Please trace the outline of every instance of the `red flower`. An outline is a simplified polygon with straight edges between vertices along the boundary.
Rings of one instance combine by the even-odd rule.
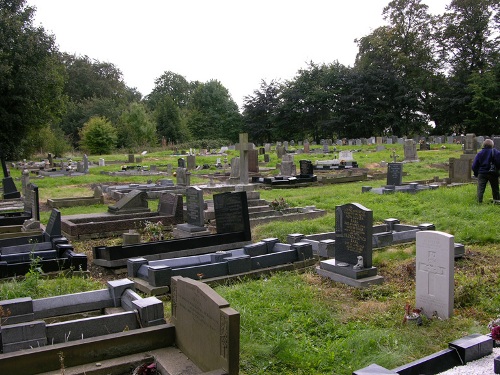
[[[495,326],[491,329],[491,333],[492,339],[496,340],[494,341],[500,340],[500,326]]]

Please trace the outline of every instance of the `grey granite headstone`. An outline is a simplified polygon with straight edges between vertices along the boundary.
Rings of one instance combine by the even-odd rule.
[[[187,223],[195,226],[204,227],[204,209],[203,190],[198,187],[193,187],[186,188],[186,197],[187,219]]]
[[[454,236],[449,234],[437,231],[421,231],[416,233],[416,308],[423,308],[423,313],[429,318],[435,315],[442,319],[450,318],[453,314],[454,290]]]
[[[179,276],[173,276],[171,286],[172,290],[171,295],[172,301],[171,305],[172,321],[176,328],[176,335],[175,339],[177,347],[188,357],[199,366],[202,371],[207,372],[223,369],[229,375],[237,375],[239,371],[239,354],[240,316],[238,312],[230,307],[228,302],[207,285],[201,282]]]

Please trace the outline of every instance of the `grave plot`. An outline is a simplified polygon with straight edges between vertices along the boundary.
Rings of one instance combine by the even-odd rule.
[[[413,225],[401,224],[399,219],[391,218],[384,220],[384,224],[373,225],[372,230],[372,249],[380,248],[405,243],[414,242],[418,232],[426,230],[435,230],[434,224],[430,223],[424,223],[417,225]],[[304,242],[311,243],[313,247],[313,252],[321,258],[335,258],[335,246],[336,232],[321,233],[306,235],[298,233],[288,234],[287,243]],[[454,257],[459,258],[465,255],[465,248],[463,244],[454,243]]]
[[[316,270],[319,275],[359,288],[382,283],[384,278],[378,275],[377,268],[372,265],[372,246],[373,212],[359,204],[355,203],[336,206],[335,235],[335,258],[322,261]]]
[[[22,225],[25,221],[33,218],[38,221],[40,220],[39,215],[39,194],[38,187],[30,182],[24,191],[24,195],[21,200],[17,200],[15,205],[11,205],[7,202],[11,201],[14,202],[12,199],[6,200],[2,202],[2,209],[0,212],[0,227],[5,226]]]
[[[208,286],[197,281],[175,276],[172,281],[173,290],[171,307],[172,323],[165,322],[163,303],[155,297],[142,298],[134,291],[132,282],[127,279],[109,281],[106,289],[34,300],[28,298],[0,301],[0,306],[10,314],[2,320],[0,331],[1,344],[0,367],[5,374],[34,374],[61,370],[61,366],[69,373],[95,373],[96,369],[102,373],[122,374],[140,366],[153,364],[159,374],[202,374],[207,373],[237,375],[239,371],[240,318],[238,312]]]
[[[91,196],[74,197],[66,198],[51,198],[47,200],[47,205],[51,208],[73,207],[78,206],[85,206],[99,204],[104,204],[104,198],[101,186],[94,187],[94,194]]]
[[[272,271],[305,268],[315,264],[316,260],[313,256],[311,244],[302,242],[291,244],[283,244],[276,238],[270,238],[243,247],[243,248],[195,256],[151,261],[144,258],[132,258],[127,261],[127,268],[128,276],[134,280],[136,288],[146,293],[155,295],[169,293],[172,277],[180,275],[205,282],[210,282],[260,274],[264,271]]]
[[[85,254],[75,253],[73,247],[66,238],[61,235],[61,216],[59,211],[54,209],[51,214],[45,231],[41,234],[21,237],[0,239],[0,278],[12,277],[26,274],[30,269],[34,261],[43,272],[54,272],[67,269],[71,269],[77,271],[87,271],[87,257]]]
[[[256,176],[252,177],[252,183],[260,183],[273,186],[273,187],[286,186],[306,185],[317,181],[317,177],[314,173],[312,164],[310,160],[300,160],[299,163],[300,167],[299,174],[296,174],[296,168],[293,159],[293,155],[284,155],[284,159],[281,164],[280,176],[266,177]]]
[[[251,236],[248,209],[247,196],[245,192],[230,192],[214,195],[214,211],[216,223],[216,234],[202,235],[189,238],[183,238],[122,246],[99,246],[93,248],[94,264],[105,267],[122,267],[126,265],[129,258],[143,257],[149,260],[165,259],[210,253],[239,248],[251,242]]]
[[[61,221],[62,232],[70,239],[83,239],[96,238],[120,235],[125,231],[138,228],[145,221],[157,222],[160,221],[166,226],[176,224],[182,222],[182,196],[170,193],[163,193],[160,198],[160,202],[157,213],[151,213],[147,205],[147,194],[139,190],[135,190],[128,194],[115,204],[108,207],[108,212],[101,214],[67,215],[63,217]]]

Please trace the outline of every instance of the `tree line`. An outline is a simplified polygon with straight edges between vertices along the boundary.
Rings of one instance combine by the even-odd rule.
[[[256,143],[287,139],[355,138],[376,135],[448,134],[472,132],[485,135],[494,133],[498,127],[500,107],[500,72],[499,55],[500,33],[500,6],[496,0],[452,0],[443,15],[429,15],[428,7],[419,0],[393,0],[384,8],[383,15],[388,24],[357,40],[358,53],[353,67],[338,63],[318,64],[311,62],[288,81],[261,81],[261,86],[245,98],[241,114],[227,89],[216,78],[207,82],[189,81],[180,74],[166,70],[156,81],[152,92],[145,96],[125,84],[121,71],[113,63],[101,62],[86,56],[71,55],[58,50],[54,36],[33,25],[34,8],[26,5],[26,0],[0,0],[0,146],[4,157],[17,158],[49,150],[57,155],[74,148],[93,153],[105,153],[117,148],[130,151],[163,143],[176,144],[196,140],[205,142],[202,146],[234,142],[242,130],[248,132],[251,140]]]

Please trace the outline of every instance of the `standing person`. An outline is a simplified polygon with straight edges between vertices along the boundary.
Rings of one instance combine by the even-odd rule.
[[[494,200],[500,200],[498,173],[500,169],[500,152],[492,147],[495,145],[491,139],[486,139],[483,143],[483,149],[475,156],[472,166],[473,175],[478,178],[477,187],[477,199],[479,203],[482,203],[484,194],[486,187],[488,181],[490,183]],[[492,162],[496,167],[497,172],[490,172],[490,166]]]

